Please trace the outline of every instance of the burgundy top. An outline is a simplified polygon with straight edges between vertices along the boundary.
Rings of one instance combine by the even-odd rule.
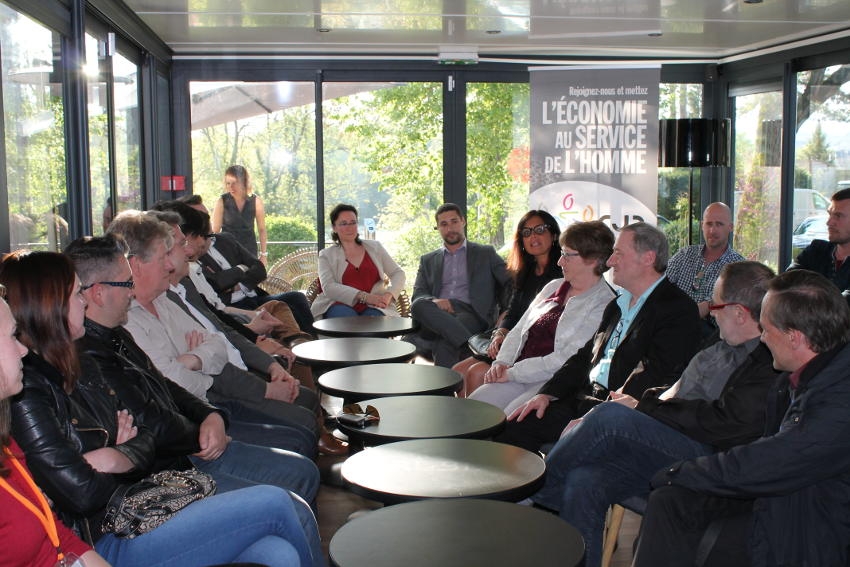
[[[557,325],[565,307],[566,297],[571,286],[568,281],[564,281],[554,293],[544,301],[557,304],[538,318],[529,329],[525,343],[518,357],[516,362],[528,358],[541,357],[552,353],[554,349]]]
[[[362,291],[369,293],[380,278],[377,268],[368,253],[365,253],[363,260],[358,268],[349,262],[343,274],[341,283],[348,286],[353,287]],[[365,303],[357,303],[353,307],[358,314],[362,312],[369,306]]]

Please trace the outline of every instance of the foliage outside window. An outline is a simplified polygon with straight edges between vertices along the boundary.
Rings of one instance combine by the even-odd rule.
[[[2,77],[3,107],[5,123],[6,179],[9,213],[10,249],[24,248],[58,250],[67,242],[68,236],[64,132],[64,112],[58,59],[54,59],[54,52],[58,52],[59,35],[0,3],[0,51],[2,55]]]

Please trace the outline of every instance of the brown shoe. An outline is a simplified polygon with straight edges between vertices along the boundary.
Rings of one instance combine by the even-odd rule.
[[[348,444],[337,439],[329,432],[324,432],[321,436],[318,442],[318,451],[322,454],[334,456],[338,456],[347,455],[349,451]]]

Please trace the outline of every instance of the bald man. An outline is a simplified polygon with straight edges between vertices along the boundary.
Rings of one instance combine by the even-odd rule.
[[[696,302],[707,334],[713,332],[715,328],[708,316],[710,300],[715,283],[723,266],[729,263],[744,260],[743,256],[731,248],[730,237],[733,229],[731,209],[725,204],[718,201],[709,205],[704,211],[701,226],[705,244],[683,247],[671,258],[666,271],[667,278],[676,285]]]

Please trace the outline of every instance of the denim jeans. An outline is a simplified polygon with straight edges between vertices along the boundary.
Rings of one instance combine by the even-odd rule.
[[[324,318],[346,317],[359,316],[386,316],[383,312],[376,308],[371,307],[367,307],[363,312],[359,313],[352,307],[344,304],[332,304],[324,314]]]
[[[286,489],[298,497],[294,501],[294,505],[312,553],[324,561],[320,538],[313,509],[320,481],[319,471],[314,462],[301,455],[289,452],[232,441],[220,457],[212,461],[207,461],[194,457],[190,457],[193,464],[199,469],[211,475],[216,481],[218,494],[256,485],[271,485]]]
[[[605,514],[609,506],[635,496],[646,497],[650,490],[650,480],[656,471],[677,461],[712,453],[712,447],[696,441],[642,413],[613,402],[607,402],[596,407],[585,415],[581,423],[559,440],[546,458],[547,470],[544,487],[532,497],[536,503],[559,512],[560,516],[580,531],[585,541],[585,567],[597,567],[600,563]]]
[[[195,502],[152,531],[132,539],[119,538],[109,533],[98,540],[95,548],[110,564],[125,567],[186,567],[235,562],[252,562],[274,567],[289,567],[293,565],[315,565],[290,495],[280,488],[269,486],[256,486],[217,495]]]

